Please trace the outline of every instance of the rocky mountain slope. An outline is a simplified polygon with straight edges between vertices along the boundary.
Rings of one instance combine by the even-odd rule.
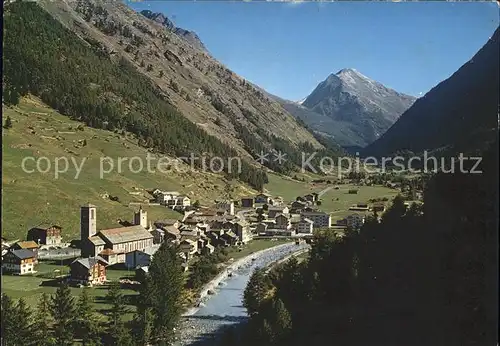
[[[113,60],[125,59],[156,85],[161,95],[183,115],[210,135],[214,136],[234,149],[241,155],[251,160],[260,149],[288,151],[292,154],[304,145],[319,149],[324,148],[307,129],[306,129],[277,102],[267,97],[259,90],[221,64],[191,42],[191,35],[174,26],[164,15],[152,14],[150,19],[119,2],[99,2],[91,0],[81,0],[74,2],[41,2],[42,6],[56,19],[91,45],[97,46],[101,52]]]
[[[270,98],[275,100],[280,103],[282,107],[295,117],[313,132],[315,133],[317,138],[321,138],[334,144],[331,145],[343,146],[346,149],[359,149],[363,140],[358,133],[351,128],[351,124],[348,122],[335,120],[323,114],[315,112],[305,107],[301,103],[280,98],[278,96],[267,93],[266,95]]]
[[[206,48],[196,33],[192,31],[186,30],[182,28],[176,27],[172,21],[167,17],[161,13],[155,13],[149,10],[144,10],[140,12],[140,13],[147,18],[159,23],[166,27],[169,30],[173,32],[198,49],[202,51],[208,52]]]
[[[479,151],[487,147],[488,143],[498,134],[499,79],[499,28],[495,32],[486,44],[477,52],[475,56],[450,77],[442,82],[432,89],[423,97],[416,101],[384,135],[366,149],[365,154],[370,155],[389,155],[399,151],[410,151],[416,153],[420,153],[425,150],[441,149],[451,154],[461,151]]]
[[[359,146],[364,147],[379,138],[415,100],[415,98],[395,91],[365,76],[353,69],[344,69],[335,74],[332,74],[317,86],[301,105],[297,105],[296,112],[304,112],[302,119],[314,129],[332,135],[342,146]],[[305,113],[301,106],[305,108],[324,117],[309,113]],[[288,111],[293,111],[290,105]],[[325,116],[333,121],[327,121]]]

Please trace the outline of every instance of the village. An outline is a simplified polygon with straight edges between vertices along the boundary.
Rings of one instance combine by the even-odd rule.
[[[109,229],[98,229],[98,207],[89,203],[80,207],[80,239],[69,242],[63,242],[64,235],[62,228],[56,225],[41,225],[28,230],[26,240],[10,243],[2,239],[2,270],[3,274],[22,275],[36,275],[38,262],[51,249],[70,249],[79,256],[69,263],[69,273],[61,278],[76,286],[87,286],[100,285],[107,282],[106,267],[118,267],[143,273],[148,271],[148,267],[155,253],[164,242],[178,244],[183,263],[183,268],[187,271],[191,261],[197,257],[213,254],[217,248],[240,248],[257,239],[311,241],[314,229],[330,229],[337,232],[347,228],[358,229],[363,225],[367,212],[374,212],[379,215],[385,211],[388,202],[378,200],[372,203],[359,203],[351,205],[348,209],[348,215],[333,222],[330,213],[320,210],[322,195],[332,189],[339,190],[338,186],[331,186],[319,192],[313,192],[299,196],[293,201],[285,203],[281,197],[262,192],[253,196],[244,197],[238,200],[228,200],[216,201],[210,206],[193,205],[190,198],[175,191],[164,191],[157,189],[151,190],[152,201],[160,205],[180,212],[178,219],[149,220],[147,212],[140,205],[134,214],[131,222],[122,222],[121,227]],[[358,189],[349,189],[346,194],[357,194]]]

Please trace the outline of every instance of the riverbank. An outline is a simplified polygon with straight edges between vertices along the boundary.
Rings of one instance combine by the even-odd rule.
[[[289,246],[291,242],[282,244],[255,252],[239,259],[234,261],[226,266],[217,276],[204,286],[200,292],[198,304],[204,304],[210,298],[209,291],[215,291],[219,284],[228,278],[229,274],[235,271],[240,267],[245,265],[252,261],[253,258],[256,258],[270,251],[274,251],[281,248],[285,246]],[[185,317],[190,316],[194,314],[198,311],[200,307],[190,307],[182,316]]]
[[[184,346],[207,345],[225,326],[243,323],[247,320],[247,313],[242,304],[243,292],[253,271],[258,267],[263,268],[277,263],[284,258],[304,250],[308,246],[305,244],[297,245],[293,242],[266,249],[240,259],[232,263],[219,275],[203,288],[204,298],[199,307],[186,312],[176,332],[175,346]],[[208,290],[212,290],[212,294],[208,295]],[[230,271],[232,273],[231,277],[227,277]]]
[[[270,272],[272,269],[281,264],[286,262],[287,261],[291,258],[295,256],[299,256],[306,253],[311,249],[309,247],[301,250],[299,250],[275,262],[271,263],[267,266],[266,274]]]

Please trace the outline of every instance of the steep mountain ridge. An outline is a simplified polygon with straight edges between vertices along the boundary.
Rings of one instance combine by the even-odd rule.
[[[204,52],[198,49],[165,27],[166,17],[158,16],[152,20],[134,11],[122,3],[81,0],[77,2],[56,2],[46,1],[38,3],[51,15],[95,50],[104,58],[117,63],[124,59],[154,84],[157,94],[176,108],[183,115],[204,131],[236,150],[238,154],[253,164],[259,166],[252,160],[261,151],[283,151],[289,153],[289,157],[297,158],[300,150],[305,145],[317,149],[324,148],[313,135],[276,102],[268,98],[244,79],[238,76]]]
[[[451,76],[437,85],[413,104],[384,135],[365,150],[365,155],[389,155],[399,151],[411,151],[415,153],[420,153],[425,150],[436,150],[441,148],[443,152],[454,154],[460,151],[481,151],[497,136],[498,128],[499,80],[499,29],[497,28],[493,35],[483,47],[467,62]]]
[[[208,51],[201,40],[195,32],[191,31],[178,27],[167,17],[164,14],[157,12],[156,13],[149,10],[144,10],[139,13],[147,18],[161,24],[169,30],[173,32],[185,40],[196,48],[203,51],[208,53]]]
[[[339,138],[339,143],[345,146],[350,146],[354,145],[363,147],[374,141],[388,129],[409,106],[415,101],[414,97],[400,93],[381,84],[365,76],[355,69],[345,68],[334,74],[330,75],[314,89],[312,93],[303,101],[302,106],[313,112],[327,117],[336,122],[330,123],[321,122],[317,116],[305,115],[304,121],[317,129],[322,128],[324,132],[331,134],[335,139],[342,133],[346,134],[344,138]],[[308,120],[309,116],[313,120]]]

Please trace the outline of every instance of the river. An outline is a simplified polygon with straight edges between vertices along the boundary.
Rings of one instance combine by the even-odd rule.
[[[208,298],[200,308],[200,309],[190,316],[185,316],[177,332],[178,338],[174,343],[175,346],[196,346],[209,344],[213,337],[217,333],[226,326],[240,323],[246,321],[247,317],[246,309],[242,306],[243,293],[249,279],[254,270],[259,267],[265,267],[295,252],[305,249],[308,245],[304,244],[298,245],[291,243],[268,249],[249,257],[256,258],[253,261],[249,258],[239,265],[239,269],[234,269],[232,277],[227,278],[219,284],[215,290],[215,294],[207,297]]]

